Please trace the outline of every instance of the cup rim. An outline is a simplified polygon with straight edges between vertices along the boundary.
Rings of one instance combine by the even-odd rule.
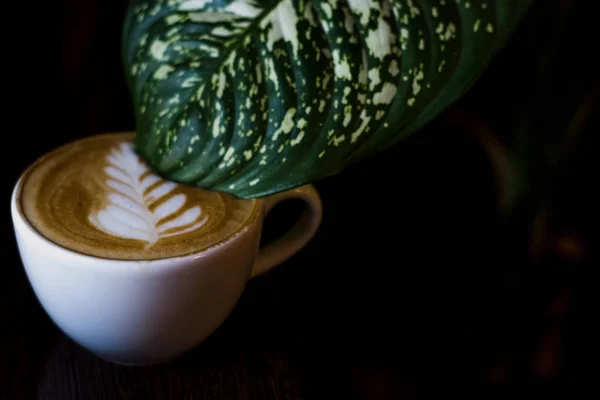
[[[130,264],[134,265],[178,261],[206,256],[211,253],[228,245],[240,237],[245,235],[256,223],[264,212],[264,200],[261,198],[252,199],[256,204],[251,216],[243,226],[228,236],[209,246],[182,254],[159,258],[130,259],[105,257],[84,253],[64,246],[50,239],[37,230],[31,223],[24,212],[21,198],[22,194],[24,181],[29,172],[37,165],[45,159],[51,153],[73,142],[69,142],[48,151],[41,155],[31,163],[22,171],[13,187],[11,198],[11,214],[13,227],[18,230],[16,217],[28,231],[37,238],[49,246],[70,256],[83,258],[92,261],[107,261],[122,264]],[[75,139],[75,141],[84,140],[89,138],[103,136],[113,134],[118,134],[131,133],[128,131],[104,133],[95,135],[90,135],[83,138]]]

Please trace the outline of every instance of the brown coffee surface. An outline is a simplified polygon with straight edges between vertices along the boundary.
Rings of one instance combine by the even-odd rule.
[[[134,151],[134,133],[111,133],[77,140],[48,153],[33,164],[24,174],[21,199],[24,214],[33,227],[46,238],[66,248],[81,253],[106,258],[136,260],[146,260],[179,256],[201,251],[234,236],[255,217],[258,209],[256,200],[239,199],[225,193],[206,190],[165,180],[153,171]]]

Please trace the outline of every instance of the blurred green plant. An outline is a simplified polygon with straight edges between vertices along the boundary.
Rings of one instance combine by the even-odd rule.
[[[593,207],[590,193],[584,194],[587,187],[594,186],[594,170],[599,170],[592,152],[593,118],[598,118],[600,89],[597,64],[592,53],[587,50],[589,37],[594,25],[593,14],[589,3],[559,0],[537,1],[531,8],[511,40],[510,44],[491,66],[484,84],[473,89],[472,98],[485,98],[486,102],[470,107],[469,115],[462,115],[463,123],[471,128],[489,154],[500,183],[499,205],[502,212],[520,224],[529,237],[530,254],[537,259],[549,249],[557,247],[555,241],[561,230],[571,230],[565,224],[578,210],[590,211]]]

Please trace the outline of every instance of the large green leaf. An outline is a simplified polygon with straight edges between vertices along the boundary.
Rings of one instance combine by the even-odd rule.
[[[125,70],[136,114],[137,150],[160,174],[172,180],[231,193],[240,197],[256,197],[281,191],[340,172],[355,162],[393,145],[428,122],[467,90],[510,36],[532,0],[466,1],[462,0],[132,0],[126,16],[123,41]]]

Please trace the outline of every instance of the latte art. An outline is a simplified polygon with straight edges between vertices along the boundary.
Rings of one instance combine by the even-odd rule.
[[[90,222],[99,229],[115,236],[134,239],[142,240],[148,243],[147,248],[162,238],[192,231],[198,229],[206,222],[208,217],[202,214],[201,205],[195,205],[186,209],[186,195],[182,193],[174,194],[177,184],[165,180],[154,174],[150,170],[138,157],[130,143],[122,143],[119,148],[113,150],[107,159],[108,164],[104,169],[108,177],[106,183],[112,190],[108,195],[106,207],[96,213],[89,216]]]
[[[24,176],[22,204],[25,215],[34,228],[51,241],[77,252],[108,258],[145,260],[183,255],[202,250],[223,241],[243,228],[256,214],[256,201],[239,199],[227,194],[178,184],[161,178],[134,151],[133,134],[108,134],[79,140],[57,149],[36,162]]]

